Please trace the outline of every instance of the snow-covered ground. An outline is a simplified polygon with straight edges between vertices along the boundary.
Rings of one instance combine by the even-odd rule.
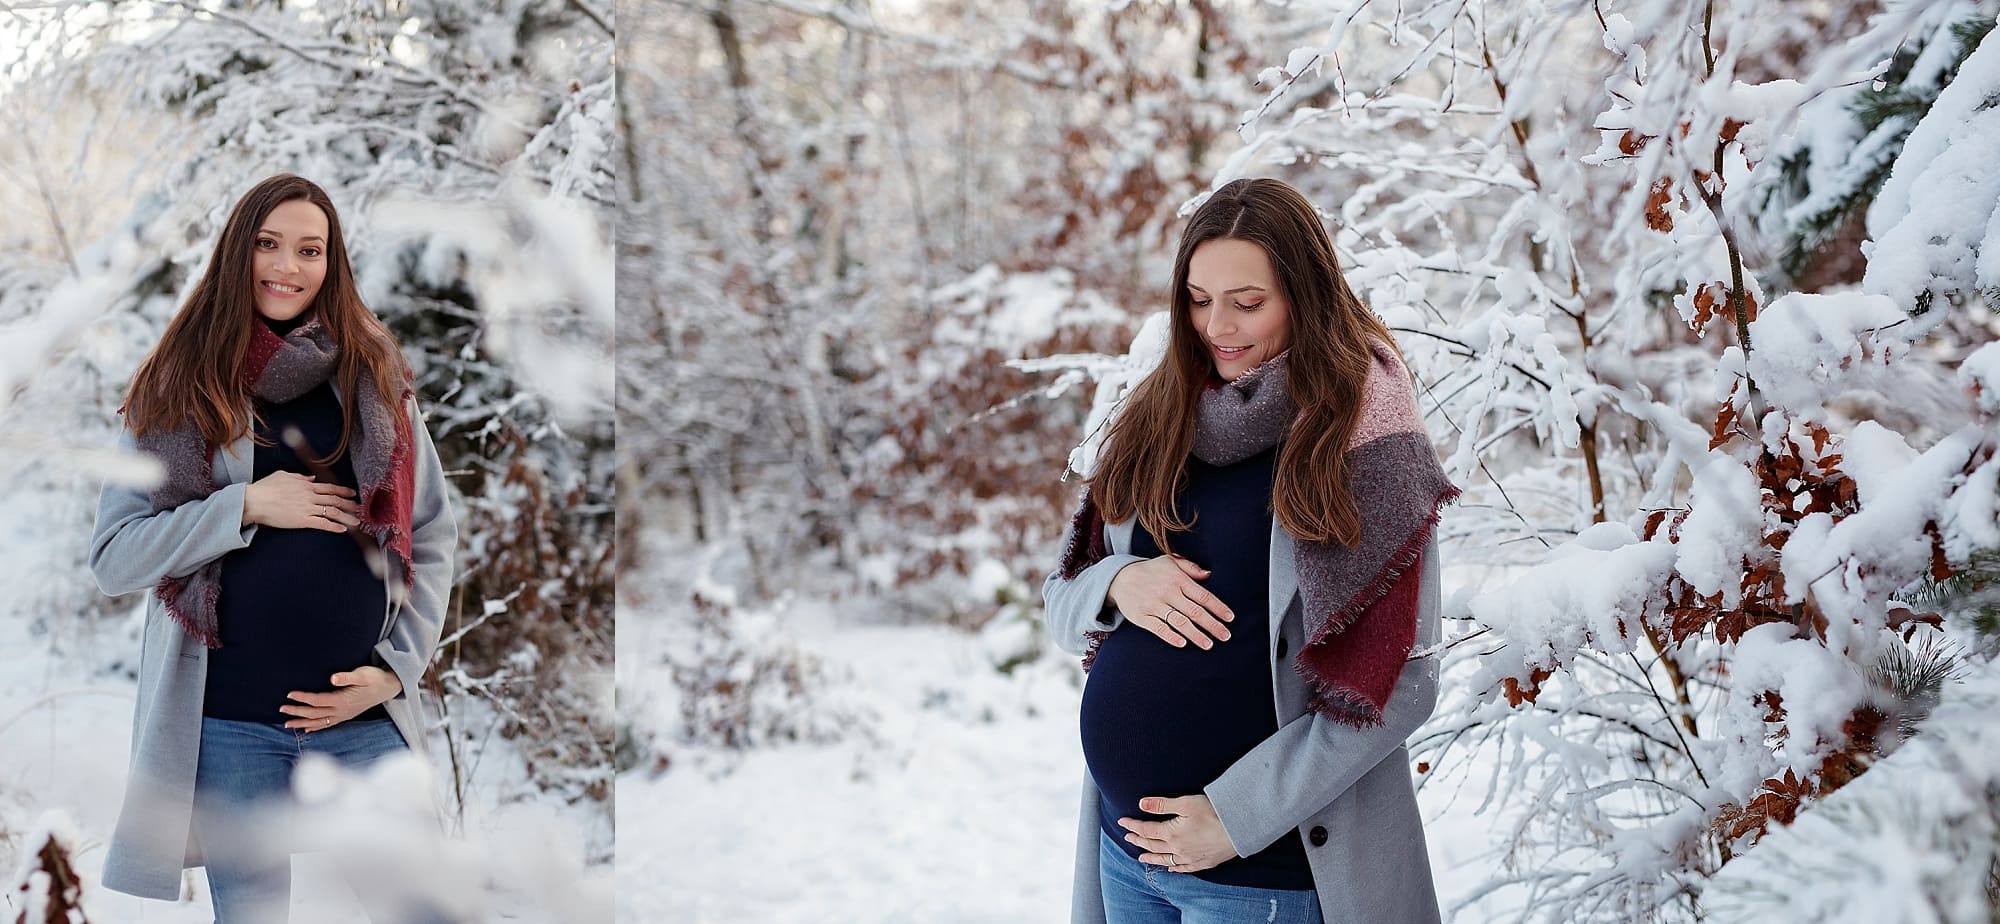
[[[112,892],[98,885],[108,839],[117,815],[126,773],[135,685],[112,666],[122,645],[136,657],[137,643],[121,623],[62,634],[70,654],[53,650],[46,634],[31,632],[26,619],[0,617],[0,865],[11,882],[34,833],[50,822],[74,835],[74,861],[86,888],[84,906],[96,924],[131,922],[186,924],[211,921],[206,881],[199,869],[186,872],[180,902],[147,901]],[[489,906],[508,920],[560,922],[609,920],[610,899],[609,822],[601,808],[565,805],[537,794],[518,755],[497,735],[481,742],[473,737],[481,759],[468,778],[462,837],[449,841],[456,853],[452,875],[484,884]],[[365,920],[351,892],[324,854],[304,854],[294,859],[293,920],[298,923]],[[0,920],[11,920],[20,910],[20,896],[10,891],[0,898]],[[527,867],[567,880],[552,887],[524,877]],[[485,726],[476,711],[467,710],[460,725],[477,733]]]
[[[822,659],[841,709],[868,713],[849,736],[834,744],[789,744],[737,752],[670,746],[666,771],[634,770],[619,777],[617,811],[618,905],[620,921],[759,922],[1054,922],[1067,920],[1083,763],[1076,714],[1083,678],[1074,660],[1052,649],[1010,675],[997,672],[981,635],[947,627],[871,625],[851,600],[838,605],[808,600],[787,607],[782,628],[787,642]],[[1440,900],[1451,905],[1489,876],[1490,819],[1472,813],[1483,794],[1471,783],[1464,790],[1432,786],[1421,795]],[[663,729],[672,727],[677,703],[661,659],[676,632],[657,613],[627,612],[619,624],[621,707],[628,721]],[[1462,923],[1486,918],[1470,910],[1453,919]]]

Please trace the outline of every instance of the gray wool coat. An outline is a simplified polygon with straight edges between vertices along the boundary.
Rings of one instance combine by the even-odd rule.
[[[173,899],[179,896],[181,870],[202,864],[199,847],[190,833],[209,649],[186,633],[165,610],[157,594],[148,594],[128,776],[121,811],[110,842],[103,876],[107,888],[147,898]],[[250,544],[260,526],[241,526],[245,493],[253,473],[254,445],[247,434],[213,456],[214,493],[156,514],[146,491],[108,484],[102,489],[89,559],[93,574],[104,593],[117,595],[151,590],[163,577],[188,575],[215,558]],[[404,690],[384,707],[413,752],[426,758],[421,678],[438,644],[452,578],[458,528],[446,495],[443,473],[433,442],[411,405],[415,468],[412,525],[412,589],[404,603],[385,606],[383,629],[374,653],[399,679]],[[118,445],[127,452],[137,452],[132,433],[126,429]]]
[[[1249,855],[1285,837],[1303,838],[1322,914],[1327,924],[1436,924],[1440,918],[1405,742],[1432,714],[1436,701],[1437,657],[1408,661],[1386,706],[1383,727],[1359,729],[1322,718],[1308,708],[1309,690],[1287,657],[1304,641],[1292,539],[1274,520],[1270,544],[1269,601],[1272,634],[1266,642],[1272,665],[1274,707],[1278,730],[1204,788],[1239,856]],[[1112,578],[1125,565],[1145,560],[1130,554],[1133,522],[1106,525],[1110,555],[1067,581],[1052,572],[1043,587],[1044,621],[1059,647],[1080,656],[1089,648],[1086,632],[1116,629],[1126,621],[1106,599]],[[1086,771],[1083,787],[1071,915],[1072,924],[1100,924],[1106,920],[1099,875],[1099,793]],[[1427,648],[1439,641],[1439,568],[1434,538],[1423,552],[1417,649]]]

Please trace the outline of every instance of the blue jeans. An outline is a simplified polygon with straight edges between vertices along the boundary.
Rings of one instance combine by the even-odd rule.
[[[409,747],[390,720],[351,721],[310,733],[273,723],[244,722],[204,717],[197,764],[194,833],[201,846],[217,924],[255,924],[285,920],[290,898],[290,847],[273,839],[273,829],[257,824],[259,813],[280,810],[290,801],[290,782],[294,768],[307,753],[323,754],[350,768],[364,767],[383,757],[407,751]]]
[[[1192,874],[1169,872],[1165,867],[1143,864],[1130,856],[1106,834],[1100,832],[1100,883],[1108,924],[1237,924],[1241,922],[1269,922],[1273,924],[1324,924],[1315,890],[1274,890],[1212,883]]]

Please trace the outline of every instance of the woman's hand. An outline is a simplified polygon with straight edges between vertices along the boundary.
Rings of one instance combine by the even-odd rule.
[[[1123,838],[1147,851],[1138,858],[1143,863],[1165,866],[1172,872],[1190,873],[1212,868],[1238,855],[1209,799],[1204,794],[1179,798],[1147,797],[1140,800],[1140,810],[1155,814],[1171,814],[1176,816],[1165,821],[1153,822],[1127,817],[1118,819],[1118,824],[1129,832]]]
[[[287,695],[292,702],[279,707],[282,713],[299,717],[283,723],[286,728],[321,731],[348,720],[373,707],[394,698],[402,689],[401,681],[391,672],[370,665],[335,674],[329,679],[336,689],[325,693],[292,692]]]
[[[1209,576],[1210,572],[1188,560],[1175,555],[1164,555],[1124,566],[1114,576],[1107,594],[1129,621],[1178,648],[1191,642],[1203,650],[1210,650],[1216,641],[1226,641],[1231,635],[1223,623],[1233,620],[1233,612],[1196,580]]]
[[[287,529],[313,528],[331,532],[344,532],[359,523],[360,506],[354,499],[358,492],[345,486],[317,482],[314,477],[278,470],[246,487],[242,525],[258,524]]]

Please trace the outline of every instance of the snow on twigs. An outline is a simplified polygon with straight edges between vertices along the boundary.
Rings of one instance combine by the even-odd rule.
[[[1869,376],[1864,366],[1886,367],[1892,351],[1903,348],[1908,339],[1898,327],[1908,327],[1908,314],[1891,298],[1860,293],[1818,294],[1790,293],[1771,302],[1749,326],[1754,349],[1749,358],[1748,371],[1753,381],[1775,402],[1795,414],[1823,417],[1825,396],[1838,396],[1854,385],[1871,386],[1882,376]]]
[[[1944,701],[1928,719],[1927,730],[1786,828],[1772,832],[1758,847],[1714,877],[1703,896],[1714,922],[1867,920],[1899,924],[1982,924],[1992,919],[1991,873],[2000,844],[2000,726],[2000,674],[1990,662],[1944,692]]]

